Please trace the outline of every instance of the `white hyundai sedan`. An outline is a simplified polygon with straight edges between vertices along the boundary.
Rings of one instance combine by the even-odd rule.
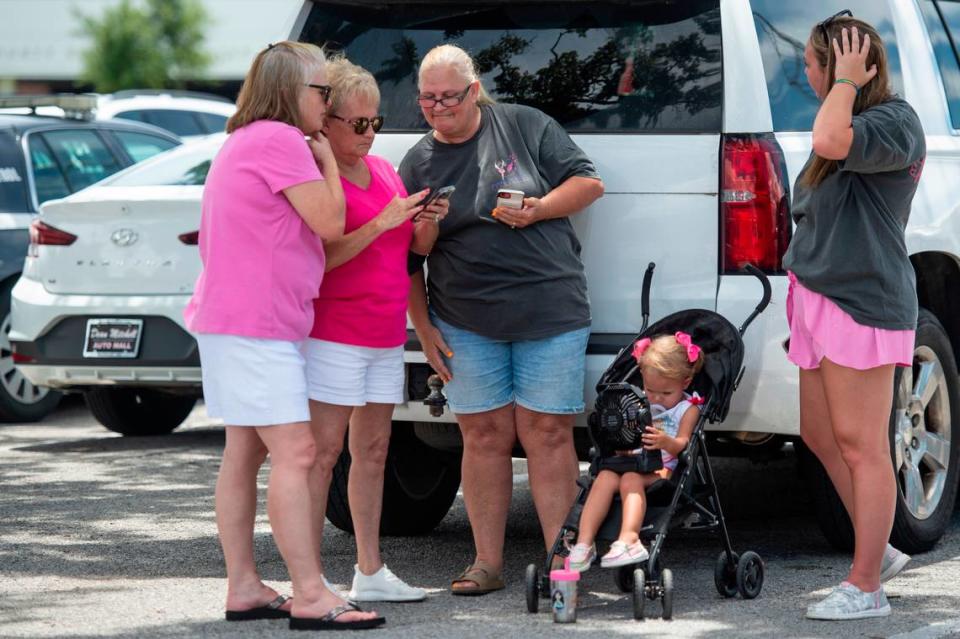
[[[16,365],[34,384],[83,393],[95,417],[108,429],[127,435],[166,434],[182,423],[201,394],[200,360],[195,341],[184,325],[182,314],[201,267],[197,244],[203,184],[212,160],[227,136],[222,133],[160,155],[71,196],[45,203],[30,228],[30,243],[23,273],[13,290],[11,339]]]

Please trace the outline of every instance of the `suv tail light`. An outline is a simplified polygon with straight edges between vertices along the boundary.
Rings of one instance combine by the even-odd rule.
[[[31,224],[29,230],[30,245],[58,245],[63,246],[70,245],[77,240],[77,236],[49,225],[39,220],[34,220]]]
[[[189,232],[178,235],[179,240],[186,245],[197,245],[199,240],[199,231]]]
[[[724,135],[722,151],[721,199],[721,270],[725,273],[737,273],[744,264],[751,263],[767,273],[783,273],[781,260],[791,237],[791,224],[789,206],[789,188],[783,155],[772,134]]]

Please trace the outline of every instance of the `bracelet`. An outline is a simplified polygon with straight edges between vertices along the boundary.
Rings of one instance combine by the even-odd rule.
[[[841,84],[847,84],[851,86],[855,89],[856,95],[858,96],[860,92],[860,87],[856,83],[851,80],[844,78],[839,78],[835,80],[834,85]]]

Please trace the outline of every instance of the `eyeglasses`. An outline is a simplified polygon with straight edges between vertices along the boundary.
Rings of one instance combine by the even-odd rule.
[[[329,85],[314,84],[310,83],[305,83],[304,87],[305,86],[312,88],[317,89],[321,96],[325,102],[329,102],[332,91],[332,87]]]
[[[816,25],[828,46],[830,45],[830,40],[828,30],[829,26],[839,17],[853,17],[852,10],[846,9],[834,14]]]
[[[371,119],[370,118],[362,117],[349,120],[328,112],[327,117],[331,117],[342,121],[353,126],[354,132],[359,135],[363,135],[371,127],[376,134],[382,128],[384,121],[384,116],[378,115]]]
[[[471,87],[472,82],[459,94],[451,96],[443,96],[439,98],[431,97],[422,95],[418,95],[417,100],[418,104],[423,108],[427,109],[435,107],[438,103],[445,107],[453,107],[462,103],[466,97]]]

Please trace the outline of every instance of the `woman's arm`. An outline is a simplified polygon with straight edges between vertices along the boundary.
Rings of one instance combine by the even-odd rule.
[[[519,210],[500,207],[494,209],[493,216],[498,220],[510,226],[522,228],[543,220],[566,217],[582,210],[601,197],[604,192],[603,182],[598,178],[574,176],[567,179],[541,198],[533,197],[524,197],[523,208]]]
[[[451,357],[455,356],[444,341],[441,332],[430,323],[427,305],[426,285],[423,270],[421,269],[411,276],[411,287],[408,300],[408,314],[413,324],[427,361],[445,383],[451,380],[452,376],[443,361],[441,354]]]
[[[410,250],[419,255],[428,255],[433,248],[439,233],[439,224],[447,215],[449,208],[449,199],[442,199],[427,206],[415,220],[414,233],[411,243]]]
[[[841,160],[847,158],[853,141],[852,114],[855,101],[859,91],[877,75],[876,64],[867,71],[865,64],[870,48],[869,35],[865,35],[861,46],[857,28],[853,27],[848,34],[847,28],[842,30],[842,45],[834,39],[833,45],[836,56],[835,77],[839,80],[846,80],[850,82],[836,82],[829,90],[816,116],[813,128],[813,150],[819,156],[828,160]]]
[[[427,191],[422,191],[405,198],[397,196],[374,218],[357,229],[336,239],[325,241],[324,245],[326,256],[326,271],[329,271],[352,259],[383,233],[399,226],[417,214],[422,209],[416,203],[422,200]]]
[[[316,235],[325,240],[332,240],[342,236],[344,228],[345,202],[337,165],[328,141],[322,136],[310,139],[309,145],[324,179],[297,184],[283,190],[284,194],[307,225]]]

